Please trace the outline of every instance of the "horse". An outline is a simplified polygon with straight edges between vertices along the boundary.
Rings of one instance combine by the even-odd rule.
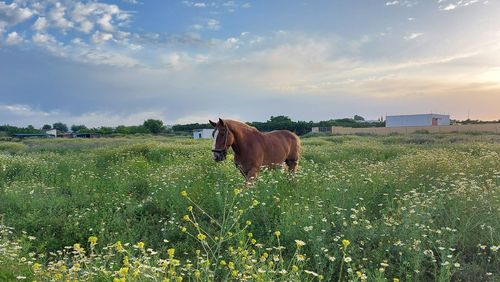
[[[210,124],[214,127],[212,152],[213,152],[213,161],[220,162],[226,159],[228,149],[231,147],[234,153],[234,161],[236,166],[244,176],[247,184],[251,184],[258,175],[262,167],[277,168],[286,164],[288,171],[295,172],[298,168],[298,164],[300,157],[300,140],[298,136],[292,132],[287,130],[277,130],[265,133],[260,132],[256,128],[235,120],[223,120],[219,118],[218,123],[209,120]]]

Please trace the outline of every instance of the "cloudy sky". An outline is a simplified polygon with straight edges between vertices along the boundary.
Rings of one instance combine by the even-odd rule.
[[[60,121],[70,124],[84,124],[89,126],[138,124],[148,118],[158,118],[169,124],[195,122],[206,122],[207,118],[230,117],[248,121],[266,120],[272,115],[287,115],[296,120],[322,120],[360,115],[373,119],[389,114],[422,113],[430,112],[451,114],[453,118],[500,119],[500,0],[403,0],[397,1],[367,0],[337,1],[329,0],[217,1],[138,0],[92,1],[60,0],[0,0],[0,124],[29,125],[39,126]]]

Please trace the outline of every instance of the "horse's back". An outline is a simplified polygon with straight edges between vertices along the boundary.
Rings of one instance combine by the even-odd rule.
[[[286,160],[298,160],[300,156],[300,140],[296,134],[287,130],[276,130],[264,134],[266,141],[266,158],[266,163],[280,163]]]

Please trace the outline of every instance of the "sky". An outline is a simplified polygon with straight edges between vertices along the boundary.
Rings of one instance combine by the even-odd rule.
[[[245,1],[209,0],[184,1],[170,0],[22,0],[0,1],[0,124],[40,126],[57,122],[94,126],[137,125],[150,118],[163,120],[165,124],[203,122],[220,117],[249,121],[265,121],[271,116],[286,115],[295,120],[316,121],[360,115],[368,119],[394,114],[438,113],[449,114],[454,119],[500,120],[500,0],[301,0]]]

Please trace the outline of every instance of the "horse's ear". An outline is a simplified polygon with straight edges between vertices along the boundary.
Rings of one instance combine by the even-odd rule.
[[[209,123],[214,127],[216,127],[216,123],[210,120],[209,119]]]
[[[225,126],[224,122],[220,117],[219,119],[219,123],[223,126]]]

